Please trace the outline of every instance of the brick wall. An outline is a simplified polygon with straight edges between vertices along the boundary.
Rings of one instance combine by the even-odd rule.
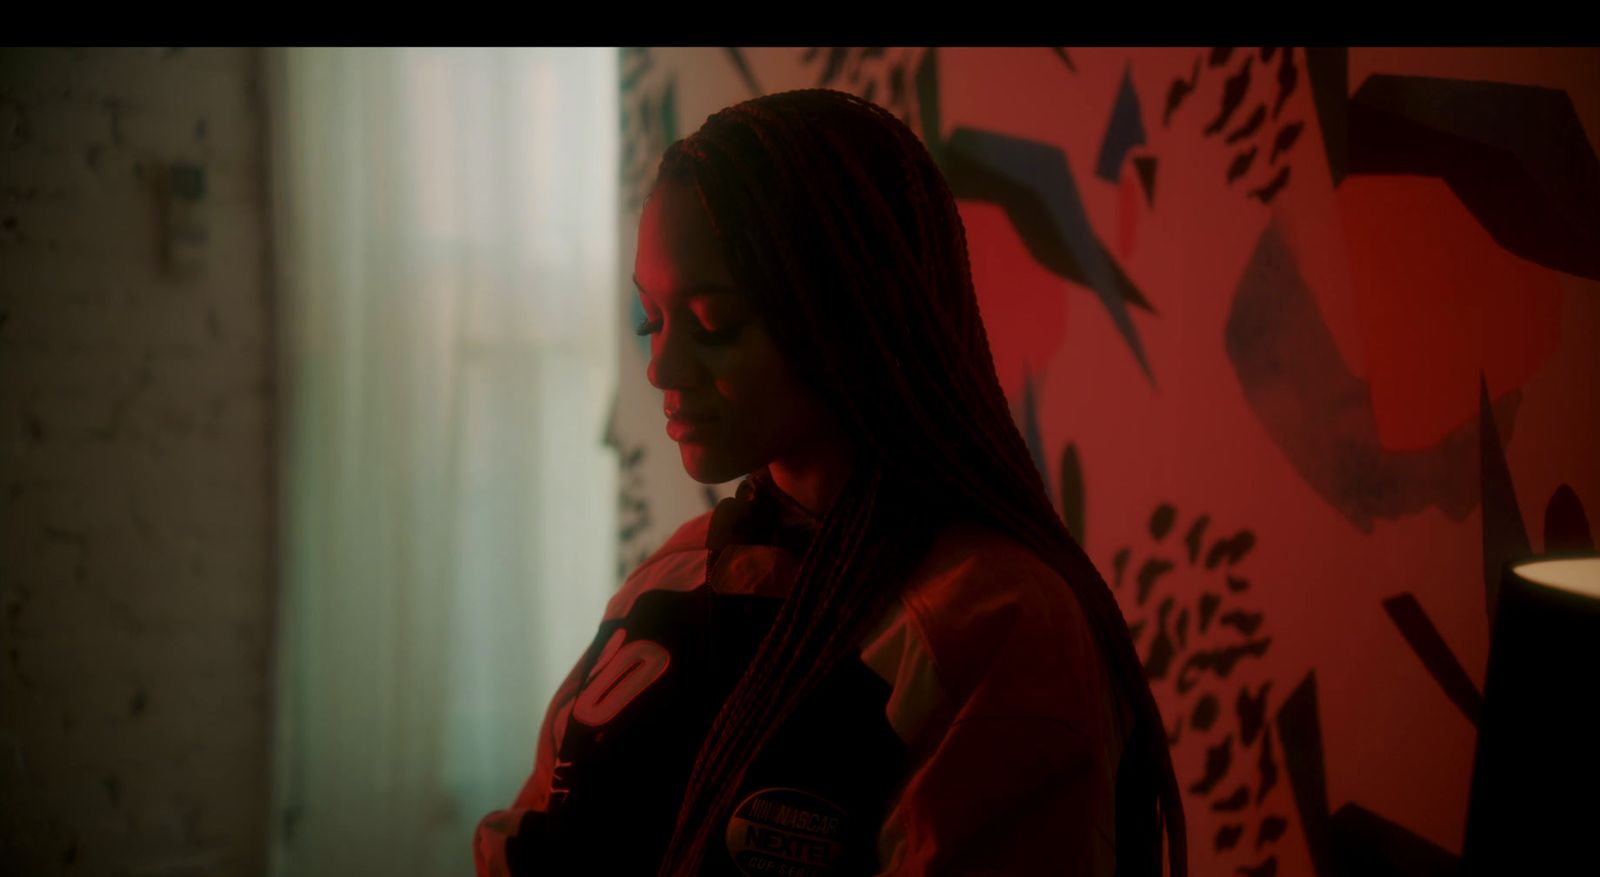
[[[253,875],[262,872],[266,823],[272,591],[273,380],[259,51],[247,49],[0,49],[0,606],[0,874]],[[204,174],[198,201],[162,194],[174,166]],[[168,227],[190,237],[168,253]]]

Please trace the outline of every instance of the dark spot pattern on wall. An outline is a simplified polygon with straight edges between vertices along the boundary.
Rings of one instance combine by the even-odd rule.
[[[1206,795],[1225,777],[1232,763],[1232,735],[1227,735],[1220,742],[1207,749],[1204,772],[1203,776],[1191,784],[1187,789],[1191,794]]]
[[[1228,145],[1234,145],[1252,136],[1259,131],[1268,116],[1265,103],[1258,103],[1240,127],[1226,137],[1224,142]]]
[[[1247,174],[1259,151],[1253,147],[1236,155],[1230,163],[1227,170],[1227,180],[1230,185]]]
[[[1163,127],[1170,127],[1171,117],[1197,86],[1201,72],[1201,59],[1197,58],[1193,63],[1191,74],[1187,79],[1175,77],[1169,85],[1165,101],[1163,116]]]
[[[1252,60],[1247,56],[1241,68],[1226,80],[1220,106],[1213,121],[1202,130],[1206,136],[1214,136],[1222,131],[1243,101],[1249,88]],[[1213,59],[1213,66],[1220,65]]]
[[[1281,155],[1289,151],[1298,140],[1304,128],[1304,124],[1299,121],[1281,128],[1274,139],[1269,162],[1275,164]]]
[[[1256,832],[1262,818],[1286,818],[1267,803],[1265,794],[1277,784],[1275,744],[1266,726],[1272,683],[1252,678],[1247,684],[1233,684],[1233,674],[1241,662],[1260,660],[1270,647],[1265,614],[1242,602],[1243,590],[1205,585],[1231,579],[1242,581],[1258,539],[1251,528],[1220,529],[1209,514],[1186,515],[1174,502],[1156,502],[1138,531],[1149,538],[1147,544],[1122,546],[1114,552],[1111,565],[1113,585],[1122,602],[1137,649],[1169,725],[1168,740],[1175,746],[1187,736],[1199,738],[1186,744],[1199,747],[1203,740],[1204,766],[1200,773],[1179,778],[1192,807],[1237,814],[1241,832]],[[1225,849],[1243,848],[1236,837]]]
[[[1142,564],[1136,578],[1138,589],[1137,601],[1138,605],[1143,605],[1147,599],[1156,582],[1160,577],[1173,569],[1174,565],[1171,561],[1161,557],[1150,557]]]
[[[1303,121],[1287,120],[1281,125],[1277,124],[1299,81],[1298,53],[1292,47],[1239,51],[1229,47],[1215,47],[1207,54],[1205,72],[1223,76],[1215,106],[1200,132],[1207,138],[1223,135],[1222,144],[1233,149],[1228,160],[1221,164],[1228,185],[1244,180],[1244,195],[1269,206],[1292,178],[1287,165],[1275,171],[1271,169],[1298,141]],[[1190,94],[1201,89],[1202,69],[1198,58],[1189,79],[1174,78],[1169,86],[1163,125],[1170,128],[1175,114]],[[1256,161],[1266,151],[1267,161]],[[1240,119],[1240,114],[1247,105],[1250,109]],[[1276,57],[1276,68],[1268,67]]]
[[[625,47],[619,50],[620,76],[621,134],[620,143],[621,191],[628,211],[638,211],[653,182],[658,163],[667,146],[679,139],[676,97],[676,77],[668,74],[655,83],[649,75],[656,66],[650,48]]]
[[[1176,650],[1167,629],[1167,620],[1174,603],[1174,598],[1168,596],[1161,604],[1157,613],[1156,634],[1144,661],[1147,678],[1160,679],[1165,677]]]
[[[1298,69],[1295,63],[1295,54],[1292,48],[1286,48],[1281,57],[1276,78],[1277,91],[1272,110],[1272,119],[1277,120],[1285,104],[1294,91],[1298,81]]]
[[[1256,843],[1257,850],[1266,843],[1276,840],[1282,836],[1287,826],[1287,820],[1280,817],[1270,817],[1261,823]]]
[[[808,47],[799,58],[803,66],[814,67],[817,87],[848,91],[886,108],[915,130],[918,109],[915,91],[907,86],[910,66],[917,53],[904,50],[891,51],[886,47]]]
[[[1266,699],[1271,683],[1267,682],[1262,685],[1257,693],[1252,695],[1247,687],[1241,687],[1237,695],[1236,708],[1242,742],[1247,745],[1253,742],[1264,726]]]
[[[1251,190],[1249,195],[1259,200],[1264,204],[1269,204],[1287,184],[1291,174],[1291,167],[1285,166],[1280,168],[1267,184],[1259,188]]]
[[[1247,785],[1240,785],[1231,793],[1225,797],[1217,799],[1212,803],[1211,809],[1215,812],[1233,812],[1242,811],[1248,804],[1250,800],[1249,789]]]
[[[1219,828],[1214,840],[1214,848],[1218,851],[1230,850],[1237,846],[1245,830],[1245,825],[1238,823],[1231,823]]]
[[[1255,866],[1244,866],[1237,869],[1237,873],[1246,877],[1274,877],[1277,873],[1277,860],[1275,856],[1270,856]]]

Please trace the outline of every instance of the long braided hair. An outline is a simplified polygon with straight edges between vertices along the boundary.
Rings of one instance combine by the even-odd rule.
[[[1132,708],[1133,722],[1115,780],[1117,875],[1161,877],[1164,830],[1171,875],[1186,876],[1186,832],[1164,726],[1119,606],[1100,574],[1057,515],[1011,415],[996,373],[974,291],[964,229],[947,184],[916,134],[883,108],[844,92],[815,89],[764,95],[713,114],[695,134],[668,147],[656,182],[686,184],[699,193],[737,285],[751,297],[782,357],[838,418],[858,451],[853,473],[806,551],[795,584],[749,667],[720,710],[694,765],[660,876],[694,876],[720,840],[744,772],[778,725],[880,618],[942,524],[959,519],[983,523],[1011,536],[1058,571],[1083,607],[1120,695]]]

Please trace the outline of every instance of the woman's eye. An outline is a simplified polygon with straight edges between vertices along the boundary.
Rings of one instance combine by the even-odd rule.
[[[719,330],[709,330],[697,327],[691,331],[697,342],[708,346],[725,346],[736,341],[744,326],[736,325]],[[658,318],[653,320],[646,318],[635,325],[634,332],[640,336],[646,336],[658,333],[662,327],[662,321]]]
[[[710,346],[722,346],[730,344],[736,341],[742,328],[740,324],[723,329],[714,331],[699,329],[694,332],[696,338],[700,343]]]

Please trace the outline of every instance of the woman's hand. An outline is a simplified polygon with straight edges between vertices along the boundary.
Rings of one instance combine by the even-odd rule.
[[[482,819],[476,829],[474,841],[474,858],[477,877],[512,877],[506,853],[508,840],[517,835],[524,817],[532,811],[525,808],[514,808],[494,811]]]

